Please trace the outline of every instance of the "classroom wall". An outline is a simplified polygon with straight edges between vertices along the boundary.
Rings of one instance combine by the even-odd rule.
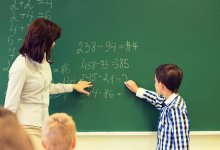
[[[154,134],[136,135],[77,135],[77,146],[76,150],[156,150],[156,133],[152,133]],[[190,146],[190,150],[219,150],[220,144],[220,134],[208,134],[204,135],[200,134],[194,134],[192,133],[191,137]]]

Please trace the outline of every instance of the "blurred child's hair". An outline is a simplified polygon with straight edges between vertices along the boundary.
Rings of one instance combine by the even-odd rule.
[[[71,117],[65,113],[56,113],[52,115],[47,119],[46,119],[42,127],[42,140],[47,146],[47,150],[68,150],[71,148],[73,141],[74,139],[75,141],[76,133],[76,128],[75,123]]]

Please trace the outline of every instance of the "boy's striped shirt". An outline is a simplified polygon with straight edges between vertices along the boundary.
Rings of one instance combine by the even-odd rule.
[[[189,144],[190,136],[189,138],[190,126],[190,122],[185,103],[183,99],[179,95],[174,93],[166,100],[165,99],[165,98],[160,96],[156,93],[155,92],[139,88],[136,94],[136,96],[137,96],[144,99],[152,104],[158,109],[160,110],[160,114],[158,127],[157,138],[157,150],[189,150]]]

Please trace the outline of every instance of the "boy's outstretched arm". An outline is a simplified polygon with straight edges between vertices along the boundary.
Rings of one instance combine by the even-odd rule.
[[[134,81],[130,80],[129,80],[125,82],[124,82],[127,88],[134,93],[136,93],[139,87],[137,85]]]
[[[164,103],[165,98],[160,96],[155,92],[151,91],[138,87],[136,83],[134,81],[130,80],[126,81],[128,82],[124,82],[127,88],[131,91],[136,94],[137,97],[144,99],[149,102],[153,105],[158,109],[160,110],[162,108],[162,104]]]

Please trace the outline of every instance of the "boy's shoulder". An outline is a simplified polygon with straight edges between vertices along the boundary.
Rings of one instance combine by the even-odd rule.
[[[183,98],[179,95],[177,95],[169,107],[169,109],[174,109],[179,110],[186,109],[186,104]]]

